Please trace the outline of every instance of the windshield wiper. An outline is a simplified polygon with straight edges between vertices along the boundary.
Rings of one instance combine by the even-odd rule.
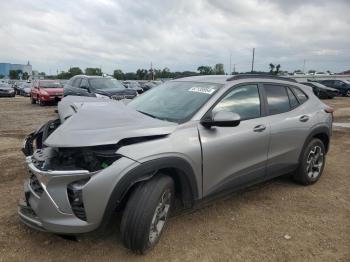
[[[151,114],[141,111],[137,110],[139,112],[145,115],[150,117],[158,119],[157,118],[157,117]]]

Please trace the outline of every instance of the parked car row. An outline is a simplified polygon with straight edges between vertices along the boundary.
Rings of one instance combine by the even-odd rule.
[[[0,97],[15,97],[15,91],[11,86],[10,84],[2,82],[1,84],[0,82]]]
[[[95,97],[103,99],[112,99],[116,100],[127,99],[131,99],[156,86],[159,83],[155,81],[144,82],[130,81],[125,81],[121,82],[112,77],[77,75],[68,80],[39,80],[33,83],[32,87],[29,92],[30,99],[32,104],[38,103],[40,105],[44,105],[50,102],[57,102],[66,96],[78,96]],[[21,84],[24,86],[18,86],[17,89],[20,94],[27,95],[27,91],[25,84]]]

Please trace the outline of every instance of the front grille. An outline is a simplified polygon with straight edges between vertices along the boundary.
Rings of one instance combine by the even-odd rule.
[[[33,173],[30,177],[30,186],[33,191],[34,191],[40,198],[44,190],[41,185],[39,181],[35,175]]]

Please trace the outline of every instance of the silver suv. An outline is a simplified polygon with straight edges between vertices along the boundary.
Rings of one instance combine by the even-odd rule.
[[[332,129],[332,109],[321,102],[313,93],[311,88],[285,78],[248,75],[232,76],[202,76],[179,79],[167,82],[146,92],[129,103],[85,97],[67,96],[58,105],[59,118],[48,122],[26,138],[23,147],[30,176],[25,185],[25,198],[19,203],[19,217],[22,222],[37,229],[62,234],[79,234],[99,229],[108,222],[114,212],[122,211],[121,234],[124,245],[137,253],[144,253],[156,244],[166,224],[170,212],[176,204],[188,208],[217,194],[234,190],[285,174],[291,174],[296,181],[304,185],[314,184],[320,177],[325,164],[325,156],[328,151]]]

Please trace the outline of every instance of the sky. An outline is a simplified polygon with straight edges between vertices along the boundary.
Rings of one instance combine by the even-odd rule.
[[[223,62],[226,72],[230,72],[230,56],[231,58],[231,70],[242,71],[251,71],[252,49],[255,48],[255,70],[268,71],[270,63],[281,64],[281,70],[293,71],[297,69],[303,69],[305,59],[305,71],[310,70],[339,72],[350,69],[350,0],[227,0],[124,0],[72,0],[66,1],[0,0],[0,62],[25,63],[29,60],[34,69],[51,74],[77,66],[83,69],[87,67],[101,67],[103,72],[112,73],[114,69],[120,69],[126,72],[135,71],[139,68],[150,68],[151,61],[156,69],[167,67],[172,71],[195,71],[201,65],[213,65]]]

